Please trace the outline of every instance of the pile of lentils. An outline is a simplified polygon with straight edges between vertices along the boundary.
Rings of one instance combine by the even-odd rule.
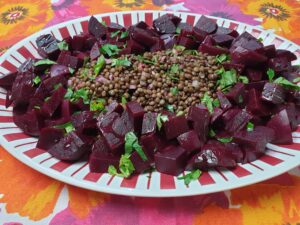
[[[84,67],[79,69],[69,81],[71,88],[76,90],[84,88],[88,91],[92,99],[104,98],[108,104],[115,100],[120,102],[122,98],[140,103],[146,111],[159,112],[165,108],[171,106],[174,111],[186,113],[189,106],[194,105],[201,102],[201,99],[206,92],[211,98],[216,98],[216,82],[218,78],[217,72],[221,67],[216,61],[214,56],[209,56],[196,51],[172,49],[163,51],[153,52],[146,52],[142,55],[123,55],[116,59],[130,61],[130,66],[113,66],[110,59],[106,60],[106,65],[98,75],[95,75],[94,70],[95,61],[87,62]]]

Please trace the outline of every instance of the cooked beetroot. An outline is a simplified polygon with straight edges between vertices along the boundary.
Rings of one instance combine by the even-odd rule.
[[[268,82],[264,80],[261,81],[253,82],[251,82],[245,85],[246,86],[246,90],[256,89],[257,92],[262,92],[264,85]]]
[[[201,142],[204,143],[206,142],[209,129],[210,117],[210,113],[209,113],[207,108],[202,105],[195,105],[197,106],[192,106],[190,107],[187,115],[187,119],[192,122],[192,125],[194,129],[197,133]]]
[[[212,124],[219,120],[224,112],[225,111],[220,108],[216,107],[215,107],[213,112],[211,116],[211,124]]]
[[[124,110],[123,106],[117,102],[115,101],[112,102],[107,106],[105,108],[106,113],[108,114],[114,112],[119,113],[117,114],[121,114]]]
[[[281,56],[276,56],[276,57],[269,60],[268,63],[269,68],[273,69],[275,72],[275,74],[279,74],[283,72],[288,71],[291,67],[291,63],[288,58],[289,57]]]
[[[72,161],[79,160],[83,155],[89,151],[89,146],[86,144],[84,142],[79,136],[76,132],[71,132],[48,150],[48,152],[56,158],[62,160],[68,161]]]
[[[126,105],[126,110],[128,111],[129,119],[133,123],[134,127],[134,129],[138,134],[141,132],[143,120],[143,115],[144,117],[145,112],[143,108],[139,103],[135,102],[128,102]]]
[[[176,138],[181,134],[182,134],[188,131],[189,129],[187,121],[185,117],[183,116],[179,116],[171,118],[169,120],[163,123],[163,129],[167,140],[172,140],[170,139]]]
[[[64,136],[64,130],[62,129],[50,127],[46,127],[42,129],[41,128],[40,134],[36,147],[42,149],[47,150],[49,149],[61,140]]]
[[[262,99],[265,101],[272,102],[270,103],[277,104],[282,104],[285,100],[285,91],[282,86],[278,85],[280,84],[270,83],[266,83],[262,92]]]
[[[204,16],[201,16],[201,17],[197,22],[194,28],[195,29],[208,34],[214,33],[217,29],[218,26],[217,25],[215,21],[211,19]]]
[[[59,87],[52,95],[49,99],[48,101],[45,101],[41,109],[41,110],[44,116],[51,117],[62,102],[66,93],[66,89],[62,87]]]
[[[73,106],[71,102],[70,101],[65,99],[66,100],[63,100],[60,106],[56,112],[55,111],[56,117],[54,118],[52,118],[45,120],[46,126],[54,126],[67,123],[68,122],[71,120],[71,115],[76,111],[77,111]]]
[[[30,72],[34,72],[34,65],[33,65],[35,61],[33,59],[29,58],[30,59],[25,59],[27,60],[23,62],[18,69],[18,72],[23,73],[30,71]]]
[[[250,81],[259,81],[261,80],[263,76],[263,72],[262,71],[257,69],[247,68],[246,70],[246,74]]]
[[[146,170],[151,169],[151,165],[149,160],[144,161],[136,151],[135,151],[131,154],[130,159],[135,169],[134,173],[140,174],[141,173],[145,171]]]
[[[135,41],[131,39],[127,42],[127,48],[126,48],[123,50],[128,49],[129,51],[129,53],[136,54],[140,54],[144,52],[145,52],[145,49],[142,45]]]
[[[57,76],[48,78],[42,81],[41,85],[39,86],[43,85],[43,89],[40,91],[46,91],[47,94],[53,91],[55,86],[58,85],[66,86],[67,84],[67,80],[65,76],[63,75],[59,75]]]
[[[253,116],[245,111],[244,111],[240,109],[230,109],[222,115],[223,121],[225,125],[225,130],[232,134],[237,132],[244,128],[248,122],[252,119]]]
[[[12,87],[15,80],[17,76],[18,72],[13,72],[2,76],[0,79],[0,87],[1,87],[7,90],[11,90]]]
[[[107,27],[108,31],[110,32],[121,31],[125,30],[125,28],[119,24],[117,23],[111,22]]]
[[[218,90],[217,95],[218,99],[220,103],[220,107],[224,110],[226,111],[228,109],[232,107],[232,105],[223,92],[219,91]]]
[[[151,46],[150,51],[151,52],[161,51],[165,49],[164,41],[158,38],[155,38],[155,42],[154,45]]]
[[[227,98],[232,101],[236,103],[236,104],[240,104],[243,103],[245,95],[245,85],[243,83],[239,82],[226,94],[226,96]]]
[[[243,161],[243,156],[244,158],[243,152],[239,145],[238,144],[233,142],[229,142],[224,144],[226,149],[229,153],[231,153],[232,158],[238,163],[244,162]]]
[[[143,119],[142,126],[142,130],[141,134],[144,135],[151,134],[156,132],[156,125],[157,113],[148,112],[144,114]]]
[[[154,153],[158,150],[160,150],[167,146],[166,145],[156,134],[151,134],[149,135],[143,135],[140,140],[140,142],[146,155],[148,159],[148,160],[152,162],[154,159]]]
[[[298,126],[297,117],[297,113],[295,105],[293,102],[289,102],[284,105],[279,106],[278,111],[279,112],[284,109],[286,109],[292,131],[295,131],[296,130]]]
[[[297,56],[295,54],[288,50],[282,49],[277,49],[276,52],[276,57],[283,57],[287,58],[287,60],[291,62],[292,61],[297,60]]]
[[[214,39],[215,44],[220,46],[229,48],[231,44],[234,39],[232,36],[225,34],[216,34],[212,36],[213,41]]]
[[[267,124],[268,127],[272,128],[275,132],[275,137],[272,143],[277,144],[289,144],[293,143],[291,131],[290,123],[286,108],[272,117]]]
[[[179,38],[178,36],[177,43],[177,44],[185,47],[188,49],[197,49],[197,48],[199,45],[195,40],[189,37],[180,36]]]
[[[51,34],[44,34],[46,35],[42,35],[38,37],[37,36],[36,43],[39,48],[40,47],[44,46],[56,40]]]
[[[57,60],[57,63],[65,66],[70,67],[74,69],[76,69],[82,66],[83,64],[83,60],[77,57],[73,56],[72,56],[66,51],[62,51],[59,56]]]
[[[101,115],[99,116],[97,125],[99,129],[102,133],[102,134],[106,132],[112,132],[112,126],[115,120],[119,118],[120,117],[118,113],[114,112],[109,113],[104,115]]]
[[[234,40],[230,49],[233,50],[240,47],[244,49],[251,50],[255,50],[263,48],[263,46],[262,42],[261,42],[249,33],[247,32],[245,32],[240,35]]]
[[[173,34],[163,34],[165,35],[161,35],[160,38],[161,39],[163,40],[165,49],[168,49],[173,48],[173,47],[176,43],[176,36]]]
[[[217,55],[225,54],[229,54],[229,50],[225,48],[210,46],[205,44],[201,44],[199,48],[198,47],[198,51],[203,52],[201,53],[206,53],[210,55],[216,56]]]
[[[177,139],[181,147],[185,149],[189,155],[194,152],[201,149],[201,148],[204,144],[204,143],[200,141],[196,131],[192,130],[189,131],[184,133],[178,136]]]
[[[182,22],[178,24],[177,28],[179,28],[181,30],[186,30],[192,32],[193,30],[193,26],[187,23],[184,23]]]
[[[26,73],[19,74],[16,78],[14,82],[12,87],[12,91],[11,100],[16,104],[22,103],[23,104],[28,103],[30,99],[34,94],[36,89],[33,83],[33,80],[35,76],[33,73],[29,72],[24,72]]]
[[[263,102],[261,98],[261,93],[256,89],[252,88],[249,92],[249,96],[246,108],[247,110],[248,111],[252,113],[253,115],[266,116],[271,114],[271,112],[270,110],[272,106],[266,102]]]
[[[153,21],[153,26],[156,30],[158,33],[165,34],[171,34],[176,32],[176,27],[181,20],[181,19],[173,15],[169,15],[167,14],[158,18]]]
[[[43,35],[38,38],[37,38],[36,42],[38,47],[38,53],[44,58],[48,58],[52,60],[56,60],[58,55],[60,52],[59,48],[58,47],[58,41],[50,34],[45,34],[47,35]]]
[[[148,31],[148,30],[143,29],[139,28],[135,27],[137,28],[134,28],[131,34],[131,36],[134,40],[138,42],[142,45],[149,48],[149,47],[153,46],[156,42],[154,37],[152,37]]]
[[[267,45],[269,46],[264,46],[263,49],[264,54],[269,58],[274,58],[276,55],[276,50],[275,45]]]
[[[89,33],[93,35],[97,38],[101,38],[106,34],[107,30],[107,28],[103,25],[93,16],[91,16],[91,18],[89,20],[88,25],[88,29]]]
[[[264,154],[266,145],[269,142],[273,141],[275,137],[275,133],[273,129],[267,127],[261,126],[258,126],[254,127],[253,131],[249,131],[245,130],[239,132],[234,135],[234,141],[239,144],[242,148],[244,152],[244,157],[243,162],[250,162],[255,160]]]
[[[119,154],[123,152],[124,150],[124,137],[119,137],[115,134],[113,133],[105,132],[104,134],[103,132],[103,137],[107,146],[112,153],[115,154]]]
[[[225,62],[224,61],[223,66],[225,70],[229,70],[233,69],[235,70],[240,74],[242,74],[244,70],[245,66],[246,65],[234,63],[230,62],[231,63],[227,62]]]
[[[232,62],[239,64],[243,64],[247,66],[251,66],[255,67],[256,66],[261,65],[267,62],[267,57],[252,50],[247,49],[241,46],[239,46],[230,52],[230,57],[231,55]]]
[[[186,168],[187,170],[191,170],[196,169],[206,170],[210,168],[234,168],[236,165],[236,163],[230,152],[226,149],[225,145],[217,141],[215,141],[210,143],[203,146],[202,150],[190,159]]]
[[[71,46],[69,46],[73,49],[71,50],[78,51],[82,51],[84,48],[85,43],[86,39],[86,36],[83,34],[78,34],[80,35],[76,35],[72,37],[71,42]]]
[[[90,52],[90,59],[93,60],[97,59],[100,55],[100,48],[98,43],[96,41],[92,48]]]
[[[64,65],[55,64],[51,66],[50,71],[50,75],[51,77],[62,76],[66,76],[70,75],[70,71],[68,67]]]
[[[130,117],[128,112],[126,111],[124,111],[121,116],[122,117],[117,118],[113,123],[112,128],[113,132],[119,136],[119,137],[123,137],[129,132],[134,131],[134,124],[132,120],[132,117]],[[140,129],[142,128],[140,127],[139,127]]]
[[[235,38],[239,36],[239,33],[235,30],[229,28],[221,27],[219,26],[217,29],[216,34],[222,34],[229,35]]]
[[[171,175],[176,176],[183,172],[186,162],[187,157],[186,152],[182,147],[178,146],[171,145],[171,146],[166,147],[166,149],[161,152],[156,152],[155,155],[154,160],[155,158],[155,164],[157,171]]]
[[[91,111],[82,111],[82,112],[74,114],[71,117],[71,121],[73,125],[78,132],[83,134],[96,136],[97,134],[97,121],[94,117],[94,113]]]

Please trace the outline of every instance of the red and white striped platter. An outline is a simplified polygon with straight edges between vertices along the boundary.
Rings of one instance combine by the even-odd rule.
[[[5,109],[5,90],[0,89],[0,141],[2,146],[17,159],[34,169],[44,174],[53,178],[72,185],[101,192],[124,195],[152,197],[173,197],[203,194],[227,190],[255,183],[276,176],[293,168],[300,164],[300,129],[293,133],[294,144],[282,146],[268,144],[268,149],[265,155],[258,160],[251,163],[240,165],[234,170],[213,170],[202,174],[198,181],[191,182],[189,186],[184,185],[183,181],[179,180],[175,177],[155,172],[148,174],[144,174],[127,179],[112,176],[106,173],[102,174],[90,173],[87,162],[66,163],[56,159],[46,152],[40,149],[35,148],[37,139],[26,135],[13,123],[12,114],[12,108]],[[35,42],[36,38],[42,34],[50,33],[60,40],[70,35],[72,36],[87,30],[89,16],[59,24],[36,33],[16,44],[3,55],[0,59],[0,76],[16,70],[26,59],[31,57],[40,58],[37,52],[37,48]],[[159,11],[133,11],[129,12],[120,12],[103,14],[95,16],[101,21],[102,20],[108,24],[111,22],[116,22],[127,27],[140,21],[145,21],[150,25],[155,18],[167,13],[173,13],[181,17],[183,22],[187,22],[194,25],[201,15],[188,13]],[[290,50],[296,54],[298,59],[294,64],[300,64],[300,47],[293,43],[281,37],[275,35],[270,31],[266,31],[246,24],[219,18],[212,17],[221,26],[233,28],[240,32],[247,31],[257,37],[262,38],[264,44],[275,44],[277,48]]]

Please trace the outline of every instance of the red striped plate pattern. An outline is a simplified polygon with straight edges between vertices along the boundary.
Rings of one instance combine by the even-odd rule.
[[[189,187],[175,177],[155,172],[144,174],[127,179],[112,176],[105,173],[104,174],[90,173],[87,162],[70,163],[59,161],[43,150],[36,148],[36,139],[26,135],[13,123],[12,112],[12,108],[5,109],[5,90],[0,89],[0,142],[6,150],[19,160],[36,170],[49,176],[64,182],[87,189],[115,194],[152,197],[180,196],[184,196],[216,192],[243,186],[258,182],[275,176],[287,171],[300,164],[300,127],[293,135],[294,143],[290,145],[276,145],[268,144],[268,149],[265,155],[258,160],[251,163],[238,165],[238,167],[232,170],[213,170],[208,172],[204,172],[197,181],[190,183]],[[49,33],[60,39],[87,31],[88,21],[89,17],[85,17],[57,25],[41,31],[23,40],[15,45],[0,58],[0,76],[16,70],[26,59],[31,57],[40,58],[37,52],[35,40],[39,35]],[[201,15],[196,14],[186,13],[159,11],[132,11],[128,12],[110,13],[97,15],[98,19],[104,21],[108,24],[115,22],[125,26],[129,26],[140,21],[146,21],[150,26],[153,20],[162,15],[168,13],[173,13],[182,18],[182,21],[194,25]],[[300,47],[295,44],[268,31],[265,31],[249,25],[224,19],[212,17],[221,26],[237,29],[239,32],[248,31],[256,37],[261,38],[265,44],[274,44],[281,49],[287,49],[293,52],[300,58]],[[300,64],[299,58],[294,64]]]

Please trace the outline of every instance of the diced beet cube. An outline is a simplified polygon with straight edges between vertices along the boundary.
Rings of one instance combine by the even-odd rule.
[[[117,23],[111,22],[107,27],[108,31],[111,32],[120,31],[124,31],[125,29],[124,27]]]
[[[201,16],[201,17],[197,22],[194,28],[201,31],[202,32],[204,32],[208,34],[214,33],[217,29],[218,27],[215,21],[211,19],[204,16]]]
[[[148,24],[143,21],[141,21],[139,22],[133,26],[136,27],[143,29],[147,29],[149,27]]]
[[[225,130],[232,134],[237,132],[244,128],[248,122],[252,119],[253,116],[245,111],[238,109],[231,109],[229,110],[223,114],[223,121],[225,125]]]
[[[220,109],[222,108],[215,107],[213,112],[211,116],[211,122],[212,124],[220,119],[221,117],[224,112],[224,110]]]
[[[174,15],[170,15],[166,14],[158,18],[153,21],[153,26],[156,30],[158,33],[163,34],[171,34],[176,32],[176,26],[177,26],[181,19],[173,18],[175,17]],[[177,24],[175,24],[176,22]]]
[[[61,74],[62,75],[59,75],[54,77],[50,77],[42,81],[41,85],[43,85],[44,86],[42,90],[40,91],[45,91],[47,94],[53,91],[55,86],[58,85],[63,85],[61,86],[66,87],[67,83],[67,80],[65,76]]]
[[[145,135],[141,136],[140,142],[147,157],[151,162],[154,160],[154,154],[156,151],[161,149],[165,147],[166,146],[156,134],[151,134],[149,135]]]
[[[74,114],[71,117],[71,121],[76,130],[80,133],[82,133],[88,135],[92,135],[96,136],[97,134],[97,119],[94,118],[94,113],[91,111],[81,111],[80,113]]]
[[[226,48],[230,47],[231,44],[234,39],[232,36],[225,34],[216,34],[212,36],[213,40],[214,40],[215,44],[223,47],[228,47]]]
[[[194,129],[197,133],[201,142],[204,143],[206,142],[209,129],[210,117],[210,113],[209,113],[207,108],[201,105],[195,105],[197,106],[192,106],[190,107],[187,115],[187,119],[193,123],[193,127]]]
[[[119,156],[117,156],[111,153],[106,144],[103,138],[104,137],[100,137],[93,145],[91,154],[89,158],[89,164],[90,170],[91,172],[104,173],[108,171],[108,167],[111,165],[115,166],[117,169],[119,165]]]
[[[67,66],[68,67],[72,67],[70,68],[76,69],[82,66],[83,64],[83,60],[79,58],[66,53],[65,51],[62,51],[57,60],[57,63],[63,65]]]
[[[292,61],[297,60],[297,56],[295,54],[288,50],[282,49],[277,49],[276,52],[276,57],[283,57],[287,58],[287,60],[291,62]]]
[[[126,105],[126,109],[128,112],[129,118],[132,122],[134,125],[134,129],[138,134],[141,132],[143,120],[143,115],[144,117],[145,112],[143,108],[139,103],[135,102],[131,101],[133,102],[128,102]]]
[[[124,150],[124,138],[120,137],[113,133],[105,132],[103,135],[105,142],[107,145],[110,151],[114,154],[121,154]]]
[[[262,80],[263,74],[263,72],[262,71],[257,69],[247,68],[246,70],[246,74],[250,81],[258,81]]]
[[[46,127],[42,129],[41,130],[40,134],[36,147],[38,148],[46,150],[50,149],[50,148],[61,140],[64,136],[64,131],[65,130],[56,128],[50,127]]]
[[[101,53],[100,52],[100,48],[98,43],[96,41],[90,51],[90,58],[91,60],[95,60],[99,57]]]
[[[242,74],[244,70],[245,66],[246,65],[240,64],[229,62],[225,62],[224,61],[223,66],[225,70],[229,70],[233,69],[237,71],[237,73]]]
[[[232,105],[223,92],[219,91],[218,90],[217,95],[218,99],[220,103],[220,105],[223,110],[227,110],[232,107]]]
[[[150,161],[148,160],[144,161],[136,151],[135,151],[131,154],[130,159],[135,169],[134,172],[135,173],[139,174],[144,172],[146,170],[150,169],[151,167]]]
[[[90,148],[89,147],[79,135],[75,132],[71,132],[48,150],[48,152],[56,158],[61,160],[70,161],[74,161],[80,159],[84,154],[88,152]]]
[[[274,44],[271,45],[265,46],[264,45],[263,50],[264,54],[269,58],[274,58],[276,55],[276,49]]]
[[[11,90],[13,84],[17,76],[18,72],[14,72],[12,73],[11,73],[1,76],[0,81],[0,87],[1,87],[7,90]]]
[[[236,163],[230,152],[226,150],[226,149],[225,145],[217,141],[206,144],[206,145],[203,146],[202,150],[190,159],[186,168],[188,170],[199,169],[203,170],[207,170],[210,168],[234,168],[236,165]]]
[[[257,39],[249,33],[247,32],[245,32],[243,33],[235,39],[233,43],[232,42],[231,50],[235,49],[239,47],[241,47],[248,50],[255,50],[263,48],[263,44]]]
[[[172,140],[170,139],[176,138],[181,134],[186,132],[190,129],[189,128],[186,118],[183,116],[176,116],[178,117],[171,118],[167,121],[163,123],[163,129],[167,140]]]
[[[99,129],[102,133],[102,134],[106,132],[112,132],[112,126],[115,120],[119,118],[120,118],[119,114],[115,112],[111,112],[111,113],[99,116],[97,125]]]
[[[193,130],[191,130],[178,136],[177,139],[181,147],[185,149],[189,155],[195,151],[200,150],[200,149],[204,144],[204,143],[200,141],[198,136],[196,132]]]
[[[58,44],[57,40],[50,34],[45,34],[47,35],[43,35],[37,38],[36,42],[38,47],[38,53],[44,58],[48,58],[52,60],[58,59],[57,58],[57,57],[60,51],[57,44]]]
[[[179,146],[175,146],[171,145],[171,146],[166,147],[167,149],[161,152],[157,152],[155,155],[155,164],[157,171],[167,174],[175,176],[179,175],[184,169],[186,162],[187,157],[186,152],[186,150]]]
[[[215,55],[225,54],[229,54],[229,50],[225,48],[210,46],[206,44],[203,44],[203,43],[199,46],[198,51],[199,51],[203,53],[206,53],[210,55],[217,56]]]
[[[229,35],[236,38],[237,36],[238,38],[239,34],[236,30],[228,28],[222,27],[219,26],[217,29],[216,34],[224,34]]]
[[[134,40],[138,42],[142,45],[149,48],[149,47],[153,46],[156,42],[154,38],[149,34],[148,30],[142,29],[136,27],[135,29],[134,27],[132,34],[131,32],[131,36]]]
[[[266,116],[270,115],[271,111],[272,110],[270,110],[272,106],[270,106],[267,102],[263,102],[261,98],[261,94],[257,89],[253,88],[250,90],[249,91],[249,96],[247,104],[246,109],[254,115],[262,116]]]
[[[72,37],[71,42],[71,49],[74,51],[81,51],[83,50],[86,38],[87,37],[83,34],[78,34],[80,35],[76,35]]]
[[[238,104],[239,104],[243,103],[245,94],[245,85],[243,83],[239,82],[234,86],[234,87],[230,89],[230,90],[226,95],[227,98],[232,101]]]
[[[275,137],[272,143],[277,144],[289,144],[293,143],[291,130],[289,118],[286,109],[284,109],[272,117],[268,123],[267,124],[268,127],[272,128],[275,132]]]
[[[141,134],[144,135],[151,134],[156,132],[156,123],[157,113],[148,112],[144,114],[142,126],[142,130]]]
[[[48,101],[45,101],[41,109],[42,112],[45,116],[50,117],[51,117],[62,102],[66,93],[66,89],[62,88],[64,87],[59,87],[52,95],[49,99]]]
[[[179,36],[177,40],[177,44],[185,47],[188,49],[197,49],[199,45],[196,41],[189,37]]]
[[[289,70],[291,67],[291,63],[288,59],[287,57],[283,57],[277,56],[274,58],[269,59],[268,64],[269,68],[273,69],[275,73],[276,74],[280,74],[284,72]]]
[[[50,71],[50,75],[51,77],[62,76],[68,76],[70,75],[70,71],[68,67],[63,65],[55,64],[51,66]]]
[[[145,52],[145,48],[140,44],[134,40],[133,39],[129,39],[131,40],[128,40],[127,44],[127,48],[125,48],[130,50],[129,52],[133,54],[141,54]]]
[[[247,49],[241,46],[239,46],[230,52],[230,55],[233,63],[242,64],[243,64],[246,66],[256,67],[257,66],[262,65],[267,62],[268,58],[265,56],[256,52],[257,51]]]
[[[258,92],[262,92],[264,85],[268,82],[264,80],[263,81],[251,82],[245,85],[247,91],[248,90],[254,89]]]
[[[274,130],[270,128],[262,126],[256,126],[253,131],[249,131],[245,130],[239,132],[234,135],[234,141],[239,144],[242,148],[244,152],[244,157],[243,162],[250,162],[255,160],[264,154],[265,150],[266,144],[271,141],[274,140],[275,136]]]
[[[36,89],[33,83],[33,80],[35,76],[34,74],[30,72],[26,72],[16,77],[12,87],[11,99],[15,104],[27,104],[32,96],[34,95]]]
[[[102,24],[93,16],[92,16],[89,21],[88,24],[88,29],[89,33],[93,35],[97,38],[101,38],[102,37],[106,34],[107,30],[107,28]]]
[[[262,99],[265,101],[270,102],[274,104],[280,104],[284,103],[285,99],[285,91],[283,87],[281,85],[273,83],[266,83],[264,86],[262,93]]]
[[[113,123],[112,128],[113,132],[119,136],[119,137],[123,137],[129,132],[134,131],[134,126],[133,122],[130,117],[128,112],[126,111],[124,111],[121,116],[122,117],[117,118]]]
[[[151,46],[150,51],[151,52],[161,51],[165,49],[164,41],[159,38],[155,38],[155,42],[154,45]]]
[[[297,117],[297,113],[295,105],[293,102],[290,102],[284,105],[279,106],[279,108],[278,112],[282,111],[280,110],[286,109],[287,113],[290,123],[292,131],[295,131],[296,130],[298,126]]]
[[[187,23],[184,23],[182,22],[178,24],[177,28],[179,28],[181,30],[186,30],[192,32],[193,30],[193,26]]]
[[[244,158],[243,152],[239,145],[238,144],[233,142],[231,142],[223,144],[225,145],[227,151],[231,154],[233,159],[238,163],[244,162],[243,161],[243,156]]]
[[[173,47],[176,43],[176,36],[173,34],[163,34],[165,35],[161,35],[160,38],[161,39],[163,40],[165,49],[168,49],[173,48]]]
[[[114,112],[119,113],[117,114],[122,114],[122,113],[124,110],[123,106],[117,102],[115,101],[111,102],[108,106],[105,107],[106,113],[107,114]]]

